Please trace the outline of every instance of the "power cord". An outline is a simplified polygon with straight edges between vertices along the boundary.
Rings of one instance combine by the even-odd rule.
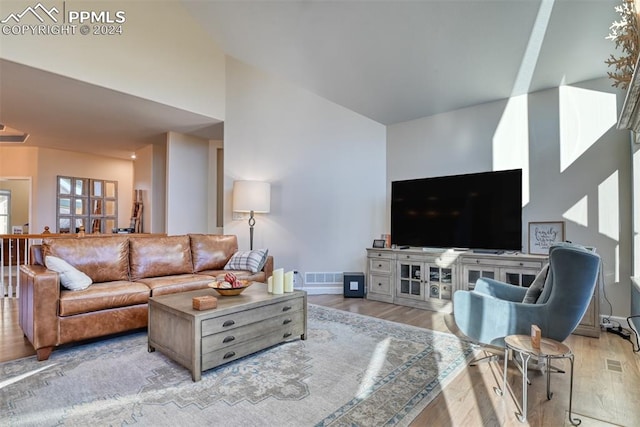
[[[604,263],[601,258],[600,263],[599,279],[604,299],[608,303],[610,310],[610,314],[602,319],[601,328],[610,333],[617,335],[631,343],[633,351],[636,352],[640,351],[640,347],[637,351],[631,337],[631,332],[621,326],[620,322],[613,321],[611,320],[613,309],[612,305],[606,294],[606,289],[604,279]],[[633,328],[630,329],[635,333],[637,340],[638,338],[638,332]],[[631,326],[630,318],[635,316],[631,316],[627,319],[627,323]]]
[[[636,344],[635,345],[631,339],[628,340],[632,343],[633,352],[640,352],[640,337],[638,331],[634,326],[631,321],[632,318],[639,318],[640,316],[640,315],[633,315],[628,317],[627,318],[627,322],[629,326],[630,329],[634,332],[636,340]]]

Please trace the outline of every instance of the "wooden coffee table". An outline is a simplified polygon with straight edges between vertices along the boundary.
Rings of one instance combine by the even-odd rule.
[[[279,295],[268,294],[265,283],[255,283],[238,296],[220,296],[212,289],[191,291],[149,298],[148,347],[150,352],[158,350],[190,370],[194,381],[200,381],[202,372],[299,336],[302,340],[306,340],[307,326],[307,296],[305,291],[296,291]],[[213,295],[218,298],[217,308],[199,311],[192,308],[193,296]]]

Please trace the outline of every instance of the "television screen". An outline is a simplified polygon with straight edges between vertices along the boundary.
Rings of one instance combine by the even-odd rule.
[[[501,250],[522,251],[522,169],[500,171],[399,181],[392,182],[391,216],[391,238],[393,244],[426,247]]]

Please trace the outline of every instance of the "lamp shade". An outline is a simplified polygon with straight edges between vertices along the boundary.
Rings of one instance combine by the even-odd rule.
[[[256,181],[241,181],[235,181],[233,187],[233,212],[243,212],[268,213],[270,210],[270,184],[266,182]]]

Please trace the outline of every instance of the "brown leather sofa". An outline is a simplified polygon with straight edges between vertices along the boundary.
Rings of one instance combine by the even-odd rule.
[[[19,323],[25,335],[36,349],[38,360],[47,360],[55,346],[145,327],[148,320],[148,297],[205,288],[218,275],[232,271],[240,278],[265,283],[273,270],[273,256],[268,257],[262,271],[224,270],[224,266],[238,249],[237,237],[233,235],[190,234],[181,236],[134,236],[120,235],[79,238],[45,238],[41,245],[32,245],[30,264],[21,266],[20,273]],[[58,273],[46,268],[43,261],[48,254],[62,259],[90,277],[94,283],[85,289],[70,291],[61,286]]]

